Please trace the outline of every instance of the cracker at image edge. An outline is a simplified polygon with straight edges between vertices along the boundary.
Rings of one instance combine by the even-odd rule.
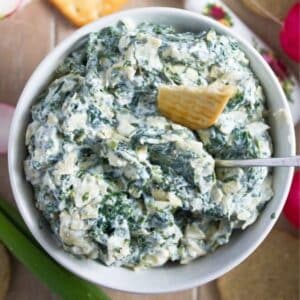
[[[7,252],[2,244],[0,244],[0,300],[4,300],[7,292],[10,280],[11,270],[10,262],[9,257]]]
[[[49,2],[53,4],[64,16],[76,26],[80,27],[94,21],[102,16],[104,16],[114,12],[120,9],[128,0],[83,0],[85,1],[79,0],[49,0]]]
[[[222,300],[298,300],[299,294],[299,240],[288,233],[277,230],[273,230],[263,243],[259,247],[246,261],[219,279],[217,282],[218,289]]]

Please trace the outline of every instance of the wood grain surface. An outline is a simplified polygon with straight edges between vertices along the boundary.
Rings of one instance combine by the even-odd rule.
[[[15,104],[27,80],[34,69],[37,65],[54,46],[76,29],[45,1],[41,0],[33,0],[32,3],[16,15],[6,20],[0,22],[0,101],[8,103]],[[43,300],[58,299],[40,282],[20,264],[15,260],[13,260],[13,275],[8,294],[6,300]],[[214,281],[201,287],[177,293],[151,296],[137,295],[123,293],[107,289],[104,290],[110,295],[113,300],[219,300]],[[224,1],[245,20],[247,24],[254,28],[256,32],[278,50],[279,48],[276,37],[278,33],[279,28],[263,18],[257,17],[245,9],[239,1],[233,0]],[[7,159],[5,155],[0,155],[0,195],[13,202],[13,199],[8,178],[7,163]],[[162,6],[183,7],[183,0],[131,0],[125,8],[148,6]],[[300,124],[297,130],[298,150],[300,154]],[[282,219],[279,226],[288,228],[288,224]],[[291,67],[296,68],[295,64]]]

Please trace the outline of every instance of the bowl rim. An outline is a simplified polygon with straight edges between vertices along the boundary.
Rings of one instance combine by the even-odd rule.
[[[36,85],[35,80],[42,69],[47,62],[54,61],[64,52],[69,50],[78,43],[81,38],[94,31],[113,24],[118,20],[125,18],[131,18],[134,14],[161,13],[169,13],[174,17],[179,15],[183,17],[191,17],[195,18],[220,32],[233,37],[246,49],[253,59],[259,62],[265,70],[273,84],[275,84],[279,93],[278,98],[280,98],[286,112],[286,116],[291,135],[290,140],[290,149],[291,155],[295,155],[295,137],[293,124],[287,100],[278,81],[268,65],[254,48],[247,42],[242,39],[229,29],[224,27],[216,21],[200,14],[182,9],[166,7],[146,7],[126,10],[104,17],[81,28],[76,30],[68,37],[62,41],[44,57],[35,69],[28,80],[19,98],[12,121],[9,135],[8,160],[9,177],[15,201],[20,212],[26,224],[35,238],[46,252],[57,262],[65,268],[82,278],[109,288],[126,292],[145,294],[154,294],[171,292],[175,292],[195,287],[213,280],[221,276],[235,267],[248,257],[262,242],[273,227],[283,207],[291,184],[294,168],[287,168],[286,181],[287,183],[283,190],[283,196],[277,207],[276,216],[260,233],[255,243],[245,251],[233,259],[230,263],[226,263],[213,273],[203,278],[197,278],[188,282],[167,288],[156,287],[154,291],[151,285],[146,289],[137,287],[120,288],[112,279],[110,284],[104,284],[100,282],[95,277],[82,275],[78,267],[74,267],[57,253],[52,253],[47,247],[47,242],[37,236],[36,230],[29,221],[31,214],[26,209],[24,197],[21,190],[18,186],[15,174],[14,163],[18,160],[17,155],[18,150],[15,146],[18,140],[19,119],[23,113],[23,108],[21,104],[30,101],[27,95],[32,85]]]

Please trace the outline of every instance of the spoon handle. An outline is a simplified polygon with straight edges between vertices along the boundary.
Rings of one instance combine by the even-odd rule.
[[[247,167],[256,166],[277,167],[295,167],[300,166],[300,156],[291,156],[289,157],[267,158],[250,159],[238,160],[215,160],[215,165],[219,167]]]

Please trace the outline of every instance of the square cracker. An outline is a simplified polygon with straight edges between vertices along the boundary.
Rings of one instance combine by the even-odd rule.
[[[172,86],[167,86],[163,85],[159,87],[158,92],[157,103],[159,111],[166,117],[174,122],[194,130],[207,128],[211,126],[215,123],[225,107],[230,98],[234,96],[236,89],[234,86],[226,85],[218,81],[216,81],[208,86],[202,87]]]
[[[128,1],[126,0],[66,0],[50,0],[51,3],[67,18],[76,26],[82,26],[95,20],[102,16],[109,14],[118,10]]]

